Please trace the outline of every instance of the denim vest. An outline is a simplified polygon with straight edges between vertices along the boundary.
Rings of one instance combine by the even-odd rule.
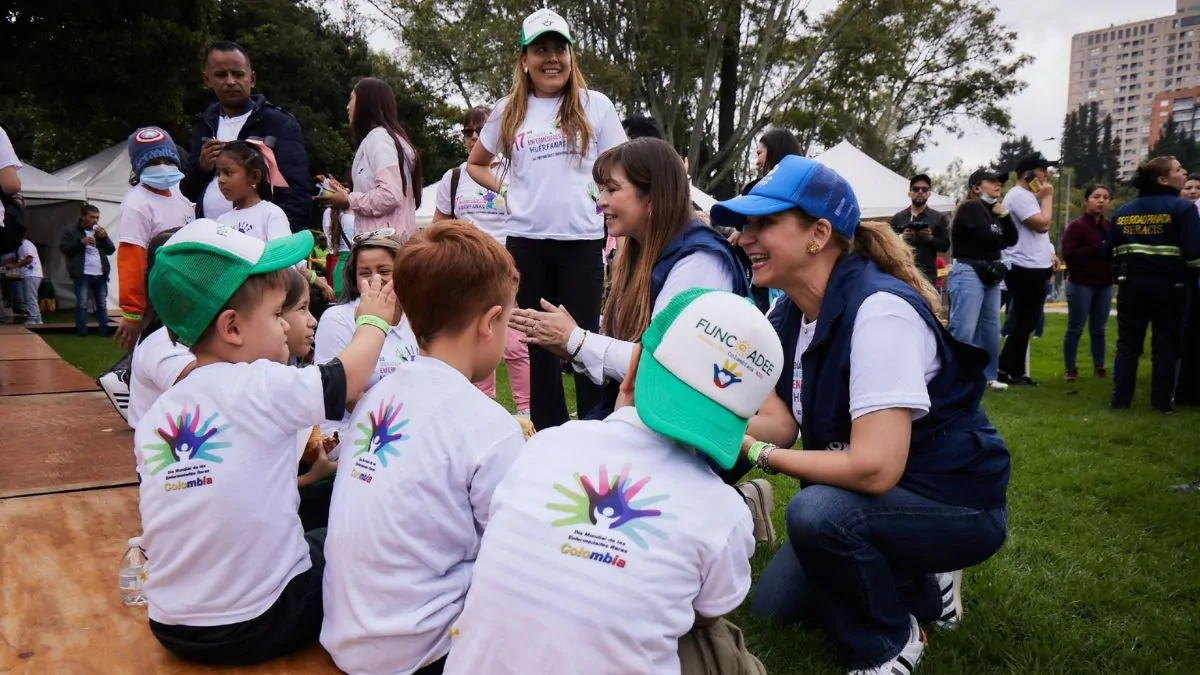
[[[856,316],[861,305],[872,293],[887,292],[903,298],[914,308],[934,333],[941,370],[927,385],[931,406],[927,415],[913,422],[907,465],[897,485],[928,498],[948,504],[981,509],[1005,506],[1010,467],[1008,448],[979,405],[986,385],[983,373],[988,357],[982,349],[955,340],[935,317],[922,297],[907,284],[879,269],[877,265],[856,254],[848,254],[836,265],[826,288],[813,341],[801,357],[803,376],[801,437],[805,450],[845,447],[850,443],[851,419],[849,414],[851,342]],[[792,401],[794,359],[802,318],[800,309],[788,298],[782,298],[769,317],[784,346],[783,374],[775,390],[783,401]]]

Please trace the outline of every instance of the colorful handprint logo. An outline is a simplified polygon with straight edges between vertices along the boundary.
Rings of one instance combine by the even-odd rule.
[[[570,504],[554,503],[547,504],[547,509],[570,514],[551,523],[555,527],[583,524],[600,525],[620,532],[643,549],[650,548],[641,534],[648,533],[667,540],[668,534],[645,521],[652,517],[674,519],[673,515],[647,507],[670,498],[665,494],[634,499],[652,479],[648,476],[635,481],[630,478],[630,464],[625,464],[619,474],[609,479],[607,467],[602,464],[599,468],[598,480],[594,483],[588,476],[575,474],[576,485],[582,490],[578,491],[557,483],[552,487],[569,500]]]
[[[398,458],[401,454],[395,444],[409,438],[400,431],[409,424],[409,419],[397,420],[403,404],[395,404],[393,397],[384,402],[380,402],[378,408],[367,415],[369,424],[358,423],[357,428],[364,435],[354,442],[359,448],[355,456],[371,453],[378,457],[380,464],[386,468],[389,456]]]
[[[168,467],[179,462],[196,460],[215,463],[220,463],[224,460],[214,452],[228,447],[232,444],[228,442],[212,441],[215,437],[228,429],[229,425],[217,426],[217,413],[213,413],[201,423],[202,414],[198,404],[191,413],[185,406],[178,415],[167,414],[167,428],[156,429],[156,434],[164,442],[147,444],[143,449],[150,453],[144,462],[153,477]]]
[[[594,206],[596,215],[602,215],[604,211],[603,207],[598,202],[599,195],[598,194],[598,189],[594,183],[589,183],[588,188],[588,195]]]
[[[486,208],[491,209],[495,209],[501,206],[505,203],[505,197],[504,192],[498,192],[482,188],[477,191],[477,196],[481,198],[485,203]]]
[[[715,386],[720,389],[724,389],[732,385],[742,381],[743,373],[738,370],[738,364],[726,359],[721,367],[714,363],[713,368],[714,375],[713,380]]]

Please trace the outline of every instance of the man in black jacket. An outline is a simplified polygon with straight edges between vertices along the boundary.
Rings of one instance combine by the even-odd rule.
[[[214,219],[233,208],[220,192],[215,179],[214,164],[224,142],[235,140],[260,140],[272,148],[280,172],[288,184],[288,188],[275,188],[272,200],[286,213],[293,231],[307,230],[312,209],[310,189],[313,180],[309,173],[306,145],[301,127],[291,114],[270,103],[261,95],[250,95],[256,80],[248,55],[242,47],[233,42],[223,41],[212,44],[207,51],[203,75],[205,83],[217,97],[218,102],[209,106],[193,128],[184,179],[180,186],[184,195],[197,204],[197,216]]]
[[[938,253],[949,250],[950,245],[948,219],[946,215],[927,206],[927,201],[931,191],[931,180],[927,175],[917,174],[911,178],[909,195],[911,206],[895,214],[890,221],[893,230],[903,238],[913,250],[916,263],[931,283],[936,286],[937,276],[936,260]]]
[[[95,306],[99,335],[108,336],[107,287],[110,271],[109,256],[115,254],[116,248],[104,228],[98,225],[100,210],[91,204],[85,204],[76,223],[66,226],[61,233],[59,247],[64,256],[68,273],[74,283],[76,328],[78,336],[87,336],[88,301],[90,297]]]

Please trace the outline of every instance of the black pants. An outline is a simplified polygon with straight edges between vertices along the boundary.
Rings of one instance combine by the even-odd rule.
[[[1175,396],[1175,403],[1179,405],[1196,406],[1200,405],[1200,292],[1197,292],[1197,275],[1192,274],[1188,281],[1188,288],[1192,289],[1183,332],[1179,376]]]
[[[1166,277],[1130,277],[1120,284],[1118,291],[1117,316],[1118,337],[1113,369],[1113,385],[1112,406],[1117,407],[1128,407],[1133,399],[1139,358],[1142,353],[1147,328],[1152,327],[1151,350],[1152,365],[1151,402],[1154,409],[1164,411],[1172,409],[1183,333],[1184,316],[1187,308],[1188,291],[1182,280]]]
[[[603,239],[567,241],[532,239],[510,236],[507,240],[507,249],[513,257],[521,276],[517,297],[518,307],[541,310],[540,299],[564,306],[582,329],[594,332],[598,329],[603,279]],[[559,425],[570,419],[562,383],[561,359],[543,348],[530,346],[530,408],[532,424],[539,430]],[[582,374],[575,373],[577,412],[581,416],[593,409],[599,401],[601,388]]]
[[[1050,269],[1027,268],[1012,266],[1005,277],[1005,282],[1012,301],[1011,311],[1012,317],[1012,325],[998,358],[998,370],[1011,378],[1019,378],[1025,375],[1025,358],[1031,336],[1036,328],[1045,300],[1045,284],[1050,275]]]
[[[292,653],[316,642],[319,637],[323,617],[322,594],[322,581],[325,558],[323,552],[326,530],[320,529],[306,533],[312,564],[311,568],[293,578],[273,605],[261,615],[248,621],[222,626],[202,626],[166,625],[150,620],[151,631],[166,649],[182,659],[198,663],[235,666],[261,663]]]

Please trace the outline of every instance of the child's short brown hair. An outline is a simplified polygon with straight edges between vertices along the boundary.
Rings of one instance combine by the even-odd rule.
[[[506,306],[511,302],[519,281],[519,274],[509,252],[491,237],[469,223],[456,220],[440,222],[417,234],[400,250],[393,278],[398,301],[413,330],[419,345],[424,347],[441,332],[461,330],[471,320],[493,306]]]

